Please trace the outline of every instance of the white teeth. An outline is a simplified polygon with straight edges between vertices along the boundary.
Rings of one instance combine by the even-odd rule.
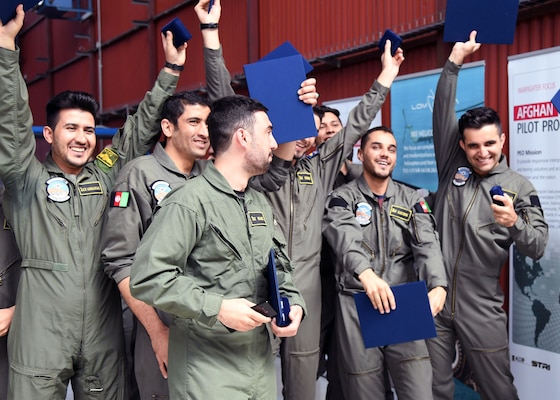
[[[87,150],[84,148],[78,148],[72,147],[70,148],[72,151],[79,152],[84,152]]]

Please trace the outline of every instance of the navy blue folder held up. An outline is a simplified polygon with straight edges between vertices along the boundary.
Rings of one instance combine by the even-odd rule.
[[[469,40],[469,35],[472,30],[477,30],[477,43],[500,44],[513,44],[519,5],[519,0],[471,0],[467,1],[463,0],[447,0],[446,14],[444,28],[444,42],[464,42]]]
[[[273,126],[273,133],[276,140],[279,144],[315,136],[317,135],[317,130],[315,125],[312,107],[299,100],[297,92],[301,84],[306,78],[306,71],[309,65],[300,53],[293,54],[293,47],[284,45],[255,63],[244,65],[244,69],[250,97],[258,100],[268,108],[268,114]]]
[[[388,313],[382,314],[374,308],[370,300],[364,292],[353,294],[357,310],[365,348],[379,347],[394,344],[436,337],[436,330],[429,303],[425,281],[418,281],[391,287],[396,300],[396,309]]]
[[[291,322],[289,318],[290,307],[288,298],[281,296],[278,282],[275,258],[275,253],[273,249],[271,249],[267,268],[268,276],[270,304],[277,314],[275,318],[277,326],[282,327],[288,326]]]
[[[23,4],[24,8],[26,12],[38,6],[38,5],[42,1],[38,0],[2,0],[0,4],[0,19],[4,25],[16,16],[16,8],[18,4]]]

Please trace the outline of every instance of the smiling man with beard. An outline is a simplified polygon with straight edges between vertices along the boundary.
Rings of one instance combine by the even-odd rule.
[[[323,223],[323,233],[335,254],[335,274],[338,291],[336,302],[336,338],[338,343],[339,370],[343,391],[348,399],[385,398],[384,361],[388,367],[399,399],[420,400],[430,400],[432,376],[430,359],[424,340],[396,344],[377,348],[364,348],[353,294],[365,291],[376,309],[382,314],[392,312],[397,306],[390,286],[418,280],[426,281],[432,314],[436,315],[442,308],[446,297],[446,281],[439,241],[435,229],[434,219],[424,199],[411,187],[392,181],[391,174],[397,161],[397,144],[391,129],[384,127],[378,127],[370,130],[363,136],[358,156],[363,165],[363,174],[357,179],[334,190],[327,202],[327,208]]]
[[[8,350],[10,367],[8,399],[64,399],[70,380],[75,397],[83,399],[101,396],[105,399],[124,399],[124,357],[119,295],[114,283],[108,279],[100,267],[102,220],[110,189],[124,163],[147,152],[157,139],[156,121],[162,102],[175,91],[180,72],[167,66],[162,69],[154,86],[139,104],[137,113],[128,117],[123,127],[114,135],[111,145],[90,161],[96,149],[95,120],[99,106],[93,96],[85,92],[66,91],[54,96],[47,105],[47,123],[43,129],[43,136],[52,148],[43,163],[35,157],[36,141],[32,128],[33,119],[30,108],[27,88],[18,63],[20,56],[15,40],[24,23],[23,5],[18,5],[15,18],[0,27],[0,136],[0,176],[6,187],[3,201],[4,211],[12,229],[22,258],[22,267],[13,318],[8,337]],[[175,48],[172,43],[172,35],[161,36],[166,64],[182,69],[186,59],[186,45]]]

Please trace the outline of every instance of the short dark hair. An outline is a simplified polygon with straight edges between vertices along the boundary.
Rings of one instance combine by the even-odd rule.
[[[88,93],[79,91],[65,91],[56,95],[47,103],[46,108],[47,126],[54,130],[55,127],[59,120],[60,111],[68,109],[77,109],[91,113],[95,120],[99,107],[98,103],[92,95]]]
[[[256,100],[240,95],[233,95],[216,100],[212,105],[212,110],[207,121],[210,141],[215,157],[230,148],[233,133],[240,128],[244,128],[252,133],[255,122],[254,114],[257,112],[267,112],[268,110],[263,104]]]
[[[340,111],[337,109],[327,106],[323,105],[321,106],[315,106],[314,108],[314,112],[316,108],[317,109],[317,113],[316,113],[321,119],[324,117],[325,113],[329,112],[335,115],[338,119],[341,124],[343,123],[340,119]]]
[[[177,126],[178,120],[184,112],[187,105],[200,105],[210,107],[209,102],[203,97],[196,93],[188,91],[182,91],[170,96],[164,101],[160,114],[160,118],[169,120],[174,126]]]
[[[465,129],[472,129],[470,128],[479,129],[488,125],[495,125],[498,129],[499,133],[502,133],[502,128],[501,121],[497,113],[494,109],[486,107],[479,107],[467,111],[460,117],[459,122],[459,133],[461,140],[464,138],[464,133]]]
[[[365,147],[368,138],[370,134],[376,131],[382,131],[388,133],[389,133],[394,136],[394,132],[388,127],[381,125],[383,126],[380,126],[374,127],[370,129],[362,136],[360,146],[361,150],[363,151]]]

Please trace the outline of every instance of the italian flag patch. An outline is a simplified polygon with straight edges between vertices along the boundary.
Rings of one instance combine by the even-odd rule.
[[[427,202],[424,200],[423,200],[419,202],[419,203],[424,213],[431,213],[432,211],[429,206]]]
[[[116,207],[125,208],[128,206],[129,196],[129,192],[123,191],[117,191],[112,193],[111,200],[111,207]]]

